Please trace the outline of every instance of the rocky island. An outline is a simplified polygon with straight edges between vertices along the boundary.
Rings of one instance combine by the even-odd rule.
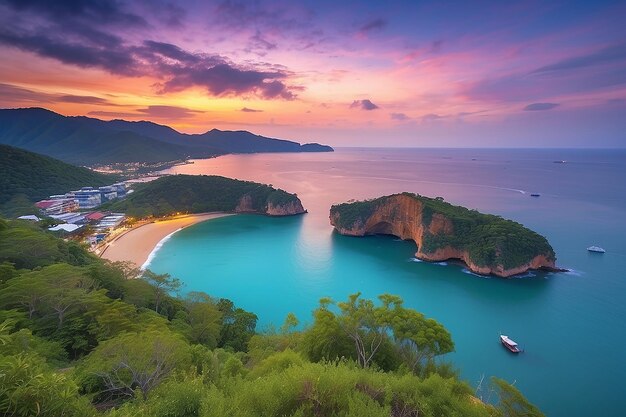
[[[341,235],[360,236],[380,234],[393,235],[404,240],[413,240],[418,246],[416,258],[427,261],[440,261],[455,259],[463,261],[472,272],[484,275],[495,275],[501,277],[508,277],[534,269],[559,270],[555,267],[556,255],[546,238],[516,222],[497,216],[483,213],[447,203],[441,197],[429,198],[417,194],[401,193],[369,200],[335,205],[330,208],[330,222]]]
[[[179,213],[197,213],[212,212],[249,213],[265,214],[272,216],[283,216],[301,214],[306,212],[299,198],[295,195],[268,185],[247,181],[242,181],[219,176],[193,175],[173,175],[160,178],[151,182],[138,185],[132,194],[123,200],[108,205],[104,208],[115,211],[121,211],[132,217],[146,217],[150,216],[161,217]]]

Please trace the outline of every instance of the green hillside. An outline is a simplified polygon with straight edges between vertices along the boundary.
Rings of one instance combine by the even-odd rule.
[[[253,182],[236,180],[219,176],[175,175],[160,178],[149,183],[137,185],[136,190],[123,200],[113,202],[107,207],[116,211],[122,211],[131,216],[137,217],[170,215],[177,212],[194,213],[221,211],[234,212],[244,196],[249,199],[249,206],[247,211],[265,213],[269,203],[284,205],[291,202],[300,203],[297,196],[267,185]]]
[[[544,416],[515,387],[495,378],[479,392],[462,380],[442,356],[455,349],[451,335],[439,322],[403,305],[402,298],[384,293],[375,300],[362,299],[358,293],[339,303],[324,297],[313,313],[311,323],[303,327],[291,313],[280,328],[262,333],[256,331],[257,315],[234,305],[231,300],[214,298],[199,291],[176,296],[183,283],[171,276],[147,271],[142,275],[123,264],[106,262],[87,253],[80,245],[64,242],[28,223],[0,219],[0,415],[15,417],[108,417],[339,416],[354,417],[425,416],[457,416],[480,417],[517,416],[539,417]],[[495,404],[483,403],[477,396],[483,395]]]
[[[21,200],[22,205],[24,199],[33,202],[44,198],[52,194],[64,193],[71,190],[86,186],[99,186],[108,185],[116,181],[119,177],[97,173],[85,168],[74,166],[49,157],[40,155],[20,149],[5,145],[0,145],[0,209],[8,210],[8,205],[13,201]]]

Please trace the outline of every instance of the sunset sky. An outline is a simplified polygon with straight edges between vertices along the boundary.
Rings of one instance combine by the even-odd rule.
[[[340,146],[455,146],[626,147],[626,1],[606,1],[484,1],[244,1],[94,1],[0,0],[0,108],[44,107],[66,115],[86,115],[103,119],[150,120],[193,134],[214,128],[249,130],[260,134],[305,142],[314,141]]]

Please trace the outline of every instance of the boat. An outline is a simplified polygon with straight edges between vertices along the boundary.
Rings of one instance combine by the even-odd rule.
[[[500,339],[503,346],[513,353],[520,353],[521,351],[517,343],[510,339],[508,336],[504,335],[500,335]]]
[[[540,197],[540,194],[538,193],[531,193],[530,196],[533,197]]]
[[[587,248],[588,251],[593,252],[600,253],[604,253],[606,252],[605,249],[602,248],[597,246],[591,246]]]

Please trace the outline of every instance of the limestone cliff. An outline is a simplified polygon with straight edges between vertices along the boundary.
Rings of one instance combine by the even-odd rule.
[[[342,235],[359,236],[378,234],[393,235],[405,240],[413,240],[418,247],[416,258],[428,261],[442,261],[450,259],[462,260],[472,272],[485,275],[491,274],[503,277],[507,277],[525,272],[530,269],[555,269],[555,253],[545,238],[515,222],[497,216],[485,214],[447,203],[440,198],[433,199],[413,194],[405,193],[378,198],[374,200],[336,205],[331,207],[330,222]]]
[[[270,216],[286,216],[306,213],[299,198],[295,195],[287,194],[289,198],[283,198],[282,201],[267,201],[263,209],[258,205],[254,203],[253,198],[247,194],[241,197],[234,211],[237,213],[255,213],[266,214]]]

